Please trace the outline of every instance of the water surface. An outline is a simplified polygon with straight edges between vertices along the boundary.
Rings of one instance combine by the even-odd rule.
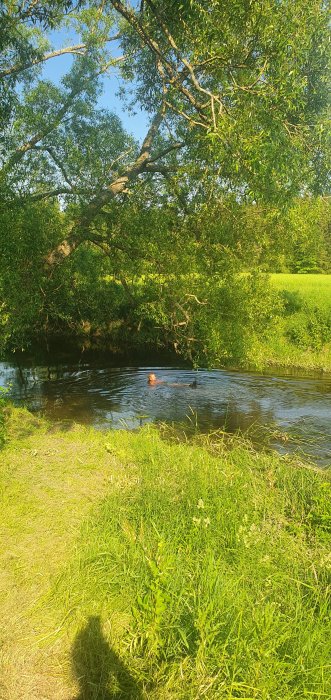
[[[33,411],[40,411],[52,421],[74,421],[102,428],[135,428],[148,421],[183,422],[189,427],[204,431],[224,429],[232,433],[238,430],[251,432],[258,443],[261,439],[260,426],[266,426],[273,434],[272,446],[282,452],[302,451],[323,467],[331,464],[331,377],[294,377],[215,370],[211,371],[200,370],[196,372],[184,367],[128,364],[118,367],[118,359],[97,358],[87,361],[67,361],[35,364],[32,360],[24,363],[11,361],[0,363],[0,385],[10,387],[10,396],[17,405],[24,405]],[[168,383],[189,383],[197,379],[197,388],[173,387],[166,384],[153,387],[147,385],[148,374],[153,371]]]

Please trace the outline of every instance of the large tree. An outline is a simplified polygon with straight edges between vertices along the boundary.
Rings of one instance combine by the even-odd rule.
[[[326,119],[328,88],[328,7],[325,0],[244,0],[232,0],[226,4],[217,0],[146,0],[135,2],[94,0],[83,2],[7,2],[2,10],[2,52],[0,72],[2,83],[3,130],[0,179],[2,200],[9,207],[57,197],[68,213],[63,238],[55,243],[52,235],[43,260],[50,276],[55,265],[68,259],[80,246],[91,243],[110,255],[119,248],[120,211],[129,210],[134,192],[149,212],[165,203],[168,207],[177,200],[176,216],[184,220],[191,209],[226,192],[235,201],[278,201],[302,192],[322,191],[327,185],[327,138]],[[110,73],[119,79],[124,102],[128,108],[144,107],[150,114],[150,125],[140,145],[127,135],[112,111],[112,98],[109,94],[109,111],[95,108],[103,77]],[[43,63],[66,53],[73,56],[72,65],[58,86],[44,80],[41,73]],[[47,29],[65,26],[75,33],[78,41],[53,51]],[[146,246],[133,247],[129,249],[144,258]],[[191,251],[201,257],[202,245]],[[156,235],[157,244],[162,245],[162,239]]]

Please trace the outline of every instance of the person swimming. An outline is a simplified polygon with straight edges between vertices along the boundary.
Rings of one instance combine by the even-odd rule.
[[[190,383],[173,383],[167,382],[164,380],[158,379],[154,373],[150,373],[148,376],[148,383],[150,386],[154,386],[162,384],[165,385],[172,387],[185,387],[196,388],[197,386],[197,382],[198,381],[194,380]]]
[[[154,373],[150,373],[148,376],[148,384],[153,386],[159,384],[164,384],[167,383],[163,380],[157,379],[156,375]]]

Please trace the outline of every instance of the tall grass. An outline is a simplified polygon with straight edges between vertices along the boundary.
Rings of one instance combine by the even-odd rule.
[[[61,700],[184,700],[206,698],[210,700],[303,700],[325,700],[331,697],[330,651],[331,493],[330,474],[304,465],[296,459],[256,452],[243,438],[226,440],[197,436],[193,442],[178,442],[178,436],[147,426],[138,432],[116,431],[107,434],[77,426],[69,432],[55,431],[23,411],[13,411],[8,424],[8,440],[0,455],[1,515],[4,547],[1,557],[0,606],[2,629],[0,696],[6,700],[54,698]]]
[[[265,700],[296,700],[331,697],[330,653],[331,649],[330,604],[330,482],[327,475],[277,456],[257,454],[242,443],[230,451],[206,449],[200,446],[165,442],[153,428],[147,427],[138,433],[116,432],[109,434],[105,450],[123,465],[125,480],[111,486],[107,495],[84,524],[74,557],[53,588],[52,601],[68,628],[79,630],[74,647],[78,649],[80,682],[90,699],[137,697],[171,699],[206,698],[220,700],[234,698]],[[91,675],[91,647],[85,639],[99,624],[104,640],[117,660],[117,675],[109,673],[112,663],[95,662],[100,671]]]

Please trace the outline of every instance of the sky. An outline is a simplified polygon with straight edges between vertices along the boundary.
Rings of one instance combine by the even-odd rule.
[[[101,108],[106,108],[116,113],[120,118],[125,129],[137,139],[141,141],[146,134],[149,116],[147,112],[136,107],[136,114],[130,113],[123,108],[123,104],[117,94],[119,90],[120,84],[118,79],[113,72],[113,75],[104,76],[102,83],[103,85],[103,91],[97,102],[97,106]],[[73,55],[67,55],[56,57],[45,62],[42,75],[44,79],[48,79],[57,84],[70,68],[74,59]],[[75,44],[82,43],[80,37],[72,32],[70,34],[65,30],[51,32],[49,36],[52,45],[52,49],[56,49]]]

